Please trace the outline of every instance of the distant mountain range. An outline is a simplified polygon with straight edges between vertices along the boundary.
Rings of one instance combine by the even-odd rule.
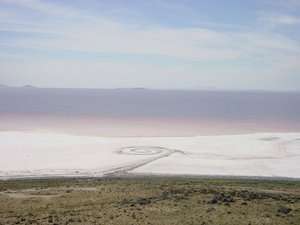
[[[147,90],[151,90],[151,89],[139,87],[136,87],[132,88],[110,88],[112,89],[108,88],[97,88],[100,90],[135,90],[137,91],[142,90],[140,91]],[[0,88],[39,88],[39,87],[31,85],[15,86],[3,85],[5,84],[0,84]],[[96,88],[50,88],[53,89],[98,89]]]
[[[29,85],[25,85],[23,86],[19,86],[19,88],[37,88],[35,86]],[[2,84],[0,84],[0,88],[10,88],[11,87],[15,88],[17,86],[10,86]]]
[[[29,85],[25,85],[21,87],[28,88],[37,88],[35,86]]]

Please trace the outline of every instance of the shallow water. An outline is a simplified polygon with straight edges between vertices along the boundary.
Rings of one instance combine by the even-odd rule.
[[[171,91],[140,89],[113,89],[109,90],[99,89],[53,89],[31,88],[0,88],[0,130],[30,129],[47,129],[90,134],[99,134],[106,136],[114,135],[121,136],[145,136],[166,135],[166,136],[207,134],[216,133],[234,133],[264,131],[288,132],[300,130],[300,93],[253,92],[221,91]]]

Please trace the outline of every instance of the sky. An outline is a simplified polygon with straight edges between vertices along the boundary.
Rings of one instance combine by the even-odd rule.
[[[81,88],[130,88],[139,87],[159,89],[207,89],[300,91],[300,0],[152,0],[146,1],[132,0],[0,0],[0,83],[13,86],[32,85],[40,87]]]

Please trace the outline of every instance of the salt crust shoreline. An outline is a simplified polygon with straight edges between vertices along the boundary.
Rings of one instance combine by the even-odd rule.
[[[41,132],[24,132],[6,131],[0,133],[0,179],[50,178],[55,177],[88,177],[129,176],[198,176],[256,178],[269,179],[300,179],[300,133],[259,133],[235,135],[202,136],[190,137],[111,137],[79,136],[61,133]]]

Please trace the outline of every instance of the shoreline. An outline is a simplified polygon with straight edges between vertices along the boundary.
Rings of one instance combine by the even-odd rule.
[[[0,152],[3,157],[0,161],[0,180],[20,179],[68,177],[75,178],[131,177],[214,177],[229,178],[233,177],[251,179],[284,180],[295,180],[300,179],[300,168],[299,164],[300,154],[298,150],[300,143],[300,133],[264,133],[212,136],[178,137],[116,137],[112,138],[85,136],[85,137],[66,134],[37,132],[0,132]]]
[[[138,180],[165,179],[171,179],[180,180],[184,179],[207,180],[224,180],[231,181],[229,180],[238,181],[255,181],[278,182],[282,181],[295,182],[300,182],[300,178],[286,177],[279,177],[257,176],[243,176],[221,175],[194,175],[188,174],[184,175],[172,174],[148,174],[129,174],[113,176],[70,176],[66,175],[56,176],[30,176],[8,177],[4,179],[0,178],[0,182],[13,181],[29,181],[50,180],[48,181],[57,180],[69,181],[76,180],[92,180],[96,181],[107,180],[130,180],[134,179]]]

